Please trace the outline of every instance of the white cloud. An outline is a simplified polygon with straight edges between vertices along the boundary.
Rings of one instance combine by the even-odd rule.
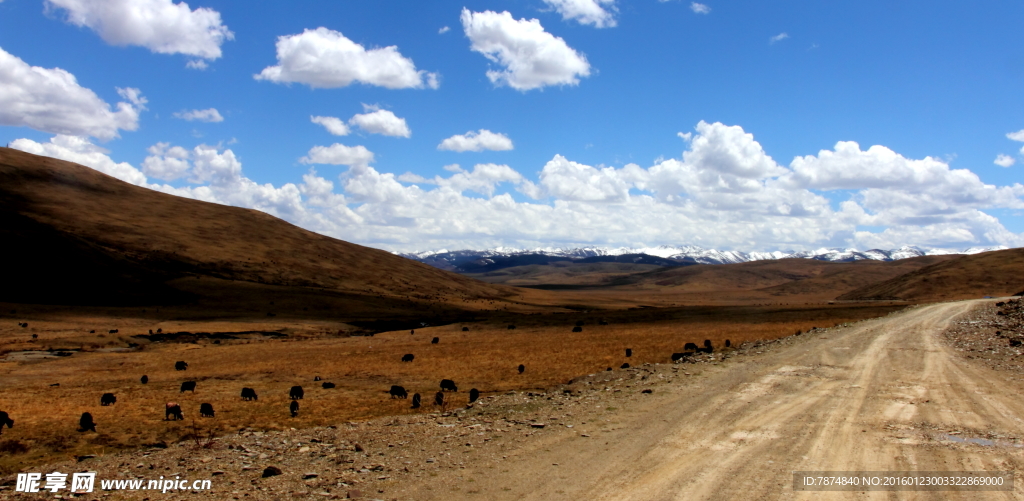
[[[357,126],[367,132],[371,133],[397,137],[403,137],[407,138],[411,136],[411,132],[404,118],[399,118],[393,112],[386,110],[376,109],[367,113],[354,115],[350,120],[349,124]],[[375,107],[368,107],[369,110]]]
[[[300,163],[311,164],[323,164],[357,166],[365,166],[374,161],[374,154],[363,146],[359,145],[352,147],[336,143],[329,146],[315,146],[309,150],[308,154],[300,159]]]
[[[203,70],[207,69],[209,65],[206,61],[199,59],[193,59],[195,60],[190,60],[186,63],[186,67],[190,69]]]
[[[770,45],[783,40],[789,38],[789,35],[784,32],[769,38]]]
[[[494,85],[508,85],[517,90],[524,91],[552,85],[578,85],[580,77],[590,76],[590,66],[585,56],[569,47],[564,40],[545,31],[538,20],[514,20],[509,12],[496,13],[492,11],[472,12],[464,8],[460,16],[466,36],[471,40],[471,49],[482,54],[491,61],[503,67],[502,71],[488,70],[486,74]]]
[[[46,10],[62,9],[66,11],[68,23],[92,29],[108,44],[121,46],[132,45],[145,47],[156,53],[169,54],[182,54],[210,60],[222,57],[221,46],[226,40],[231,40],[235,37],[222,22],[219,11],[201,7],[191,11],[185,2],[175,4],[170,0],[46,0]]]
[[[446,150],[459,152],[472,151],[477,152],[486,150],[499,151],[513,150],[513,142],[504,134],[492,132],[486,129],[480,129],[478,132],[470,131],[463,135],[454,135],[443,140],[437,147],[440,150]]]
[[[22,60],[0,48],[0,125],[26,126],[40,131],[65,135],[90,136],[103,140],[108,140],[119,136],[118,130],[136,131],[140,111],[145,109],[146,100],[136,88],[116,89],[124,101],[118,103],[115,111],[92,91],[79,85],[74,75],[60,68],[48,69],[29,65]]]
[[[448,26],[444,26],[438,30],[438,33],[441,34],[448,33],[446,32],[450,31],[450,27]]]
[[[322,178],[312,168],[298,184],[260,185],[244,176],[239,158],[231,151],[200,144],[190,150],[161,142],[151,147],[142,172],[125,163],[115,163],[101,150],[82,138],[59,137],[44,145],[21,139],[13,144],[28,150],[85,161],[151,188],[203,200],[263,210],[308,229],[363,244],[398,250],[591,245],[628,246],[690,243],[707,247],[747,250],[804,249],[823,247],[893,248],[905,244],[948,248],[978,246],[1024,246],[1024,235],[1008,231],[987,209],[1024,209],[1024,185],[986,185],[973,173],[932,158],[910,159],[878,145],[863,150],[854,142],[838,142],[834,149],[795,158],[788,167],[777,164],[750,133],[737,126],[700,122],[681,157],[658,160],[651,165],[592,166],[554,154],[533,181],[522,174],[534,168],[515,169],[505,164],[477,164],[470,170],[451,164],[431,178],[409,173],[399,176],[370,167],[374,155],[363,147],[316,146],[302,162],[350,165],[335,181]],[[187,187],[148,184],[145,176],[180,179]],[[517,192],[533,200],[517,201]]]
[[[142,172],[147,176],[166,181],[172,181],[183,177],[191,167],[189,160],[190,155],[189,151],[179,146],[170,147],[169,143],[162,142],[152,146],[147,150],[150,154],[142,163]]]
[[[678,132],[677,135],[679,137],[683,140],[689,143],[692,139],[692,133],[690,132],[682,133],[684,132]]]
[[[1024,129],[1016,132],[1006,133],[1006,137],[1012,140],[1017,141],[1024,142]]]
[[[706,14],[710,13],[711,9],[710,7],[704,4],[699,3],[695,2],[691,2],[690,9],[695,13],[702,14]]]
[[[311,116],[311,122],[322,125],[331,135],[344,136],[350,134],[350,129],[343,121],[336,117],[322,116]]]
[[[993,163],[996,165],[1003,167],[1010,167],[1016,163],[1014,158],[1004,154],[999,154]]]
[[[280,36],[276,44],[278,65],[267,67],[254,77],[258,80],[265,80],[277,83],[302,83],[314,88],[335,88],[348,86],[354,82],[394,89],[409,88],[438,87],[438,76],[416,68],[412,60],[401,55],[395,45],[367,50],[362,46],[346,38],[342,33],[322,27],[313,30],[307,29],[302,34]]]
[[[196,109],[192,110],[185,110],[173,113],[173,117],[189,121],[214,122],[221,122],[224,120],[216,108],[211,108],[207,109],[201,110]]]
[[[129,183],[137,185],[146,185],[146,176],[136,168],[125,162],[115,162],[107,155],[109,151],[93,144],[86,137],[63,135],[57,135],[45,143],[38,143],[29,139],[17,139],[10,143],[11,148],[34,154],[60,159],[84,165]]]
[[[614,14],[617,10],[615,6],[615,0],[542,0],[561,15],[564,20],[575,20],[581,24],[594,26],[598,28],[613,27],[617,25]]]

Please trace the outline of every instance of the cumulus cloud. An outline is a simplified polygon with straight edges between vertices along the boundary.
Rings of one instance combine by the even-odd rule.
[[[308,85],[312,88],[335,88],[344,87],[356,82],[392,89],[434,87],[440,86],[438,74],[416,69],[412,60],[401,55],[396,46],[367,49],[345,37],[342,33],[322,27],[313,30],[307,29],[303,33],[278,37],[276,45],[278,65],[267,67],[254,77],[258,80],[265,80],[277,83],[299,83]]]
[[[374,161],[374,154],[363,146],[359,145],[352,147],[336,143],[329,146],[315,146],[309,150],[308,154],[300,159],[300,163],[313,164],[345,165],[352,166],[365,166]]]
[[[373,106],[367,106],[367,113],[354,115],[350,120],[349,124],[357,126],[367,132],[377,134],[398,137],[403,137],[407,138],[411,136],[411,132],[404,118],[399,118],[392,112],[387,110],[377,109]]]
[[[684,132],[678,132],[677,135],[679,137],[684,141],[688,142],[692,140],[692,133],[690,132],[682,133]]]
[[[224,119],[215,107],[202,110],[195,109],[193,110],[185,110],[173,113],[173,117],[189,121],[214,122],[222,122]]]
[[[996,165],[1003,167],[1010,167],[1016,163],[1014,158],[1004,154],[999,154],[993,163]]]
[[[461,20],[466,36],[471,40],[471,50],[481,53],[489,60],[501,66],[502,70],[489,70],[485,73],[494,85],[507,85],[517,90],[524,91],[554,85],[578,85],[580,77],[590,76],[590,66],[584,55],[569,47],[564,40],[545,31],[537,19],[528,20],[524,19],[515,20],[509,12],[496,13],[492,11],[472,12],[464,8],[461,14]]]
[[[146,100],[137,88],[116,89],[123,100],[116,105],[116,111],[91,90],[79,85],[74,75],[60,68],[48,69],[29,65],[19,58],[0,48],[0,125],[25,126],[44,132],[73,136],[91,136],[105,141],[119,136],[119,130],[136,131],[140,111],[145,109]]]
[[[497,151],[505,151],[513,149],[513,142],[504,134],[492,132],[486,129],[480,129],[478,132],[470,131],[462,135],[454,135],[443,140],[437,147],[440,150],[446,150],[459,152],[472,151],[477,152],[486,150]]]
[[[1012,140],[1017,141],[1024,142],[1024,129],[1016,132],[1006,133],[1006,137]]]
[[[204,7],[191,10],[186,2],[174,3],[170,0],[46,0],[46,10],[66,12],[67,22],[94,30],[108,44],[121,46],[132,45],[141,46],[161,54],[182,54],[210,60],[222,57],[221,45],[227,40],[232,40],[235,35],[221,22],[220,12]],[[189,63],[199,69],[206,68],[205,62]]]
[[[585,25],[592,25],[598,28],[613,27],[617,24],[613,14],[617,11],[614,0],[542,0],[549,6],[562,15],[563,20],[573,20]]]
[[[789,35],[784,32],[769,38],[770,45],[783,40],[789,38]]]
[[[438,30],[438,33],[441,34],[448,33],[446,32],[450,31],[450,27],[448,26],[444,26]]]
[[[583,245],[628,246],[689,243],[710,247],[747,250],[804,249],[822,247],[894,248],[906,244],[951,248],[977,246],[1024,246],[1024,235],[1009,232],[987,209],[1024,209],[1024,185],[988,186],[972,173],[932,158],[912,159],[879,145],[863,149],[855,142],[839,141],[834,148],[794,159],[788,166],[778,165],[749,132],[736,125],[700,122],[680,157],[657,160],[649,165],[593,166],[556,154],[544,164],[534,181],[507,164],[476,164],[471,170],[452,164],[431,178],[409,173],[399,176],[370,166],[374,156],[363,147],[316,146],[302,162],[349,165],[335,180],[324,179],[311,169],[298,184],[260,185],[244,176],[240,159],[232,151],[204,145],[188,149],[161,142],[151,147],[141,170],[116,162],[83,138],[54,137],[51,146],[18,139],[17,146],[48,154],[87,159],[98,168],[116,171],[142,185],[183,196],[263,210],[309,229],[339,238],[393,250]],[[147,175],[154,179],[176,179],[188,186],[146,184]],[[520,201],[516,192],[532,200]]]
[[[710,7],[704,4],[699,3],[695,2],[691,2],[690,9],[695,13],[702,14],[706,14],[710,13],[711,9]]]
[[[322,116],[311,116],[311,122],[322,125],[331,135],[344,136],[350,134],[350,128],[340,119],[336,117]]]
[[[91,143],[87,138],[79,136],[57,135],[45,143],[39,143],[29,139],[17,139],[10,143],[11,148],[34,154],[60,159],[84,165],[129,183],[137,185],[146,185],[146,176],[136,168],[125,162],[116,162],[108,156],[109,151]]]

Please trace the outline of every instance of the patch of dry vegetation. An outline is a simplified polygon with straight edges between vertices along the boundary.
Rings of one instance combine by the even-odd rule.
[[[246,339],[184,343],[142,343],[143,350],[107,351],[100,349],[42,361],[0,363],[0,408],[16,419],[16,427],[0,435],[0,470],[7,472],[76,455],[101,453],[156,443],[189,440],[194,419],[202,432],[228,433],[244,427],[271,430],[327,425],[379,416],[431,412],[433,396],[442,377],[455,380],[460,391],[447,397],[456,405],[465,405],[469,388],[478,388],[484,396],[509,390],[551,387],[579,376],[623,364],[664,363],[686,343],[710,339],[718,350],[728,338],[732,343],[780,337],[813,327],[823,327],[885,314],[896,307],[843,307],[775,309],[746,307],[714,307],[638,310],[613,312],[515,316],[478,323],[457,324],[366,336],[330,337],[317,325],[291,325],[293,336],[283,339]],[[130,332],[146,331],[143,319],[91,319],[120,333],[93,338],[80,334],[90,326],[28,318],[29,328],[21,328],[5,317],[0,339],[28,345],[31,331],[42,333],[34,344],[57,344],[69,348],[99,340],[128,346]],[[410,400],[391,399],[386,391],[395,383],[423,396],[424,408],[410,410]],[[298,417],[290,418],[288,391],[295,384],[305,388]],[[164,421],[164,404],[169,401],[181,404],[186,421]],[[229,324],[176,322],[174,326],[192,331],[227,329]],[[81,412],[93,413],[99,433],[76,431]],[[199,418],[198,408],[203,401],[214,404],[216,418]],[[240,400],[241,387],[254,387],[260,398],[255,403]],[[196,393],[178,393],[182,381],[197,381]],[[101,407],[101,394],[114,392],[118,403]],[[188,361],[188,371],[174,371],[174,361]],[[315,376],[338,386],[323,390]],[[406,352],[416,356],[410,364],[399,361]],[[570,332],[577,321],[584,321],[583,332]],[[283,327],[269,322],[262,325],[266,331]],[[150,378],[147,386],[138,382],[143,373]],[[625,358],[625,348],[633,348],[633,357]],[[527,367],[522,375],[515,368],[521,363]]]

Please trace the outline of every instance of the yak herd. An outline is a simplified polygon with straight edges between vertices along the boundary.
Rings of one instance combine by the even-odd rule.
[[[713,353],[713,346],[711,340],[704,340],[702,347],[694,343],[685,343],[683,352],[673,353],[670,358],[674,362],[683,361],[698,353]],[[440,391],[436,391],[434,405],[445,407],[448,402],[444,392],[459,392],[456,383],[450,379],[441,379],[440,384]],[[302,386],[291,386],[289,393],[290,402],[289,412],[292,417],[297,417],[299,410],[299,400],[303,399],[304,393]],[[165,420],[184,420],[184,415],[179,403],[167,402],[165,408]],[[96,424],[90,412],[84,412],[79,419],[79,432],[96,431]],[[388,392],[392,399],[396,398],[405,399],[409,396],[408,391],[401,385],[392,385]],[[205,402],[200,404],[199,413],[202,418],[215,418],[215,411],[211,403]],[[240,396],[243,401],[258,401],[258,395],[253,388],[243,387]],[[13,428],[15,422],[5,411],[0,411],[0,434],[4,427]],[[116,405],[117,399],[114,393],[102,393],[100,400],[102,406]],[[180,394],[189,391],[195,393],[197,385],[196,381],[183,381],[180,387]],[[473,387],[469,392],[468,402],[472,403],[479,399],[480,391]],[[412,409],[421,408],[421,394],[415,393],[412,397]],[[178,361],[173,365],[176,371],[188,370],[189,365],[186,361]],[[413,354],[406,354],[401,357],[401,362],[412,362],[415,358]],[[321,382],[322,389],[332,389],[337,386],[331,382]],[[571,331],[582,332],[583,322],[577,322]],[[625,357],[632,357],[634,351],[630,348],[625,348]],[[519,374],[525,373],[526,365],[520,364],[517,368]],[[146,384],[150,381],[146,374],[140,378],[141,384]],[[431,344],[439,344],[439,337],[432,337]],[[630,368],[630,363],[623,363],[619,368],[624,369]],[[726,339],[723,345],[727,348],[731,347],[731,341]],[[507,329],[512,330],[517,326],[509,324]],[[317,375],[313,381],[320,382],[321,378]],[[468,327],[462,327],[463,332],[468,331]],[[608,325],[603,320],[600,325]]]

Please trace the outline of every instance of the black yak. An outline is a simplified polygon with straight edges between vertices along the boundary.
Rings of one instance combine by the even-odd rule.
[[[186,370],[187,370],[188,365],[186,362],[182,361],[178,361],[176,362],[175,363],[175,370],[181,371]]]
[[[444,393],[439,391],[435,395],[435,405],[439,406],[443,406],[444,404]]]
[[[472,403],[476,401],[479,397],[479,390],[475,388],[472,388],[469,393],[469,403]]]
[[[181,384],[180,389],[180,393],[184,393],[186,391],[190,391],[194,393],[196,386],[196,381],[186,381]]]
[[[9,416],[7,412],[3,411],[0,411],[0,433],[2,433],[3,428],[5,425],[9,428],[13,428],[14,422]]]
[[[91,431],[96,432],[96,425],[91,414],[89,412],[85,412],[80,416],[79,427],[79,432]]]
[[[581,326],[575,326],[574,328],[573,326],[572,332],[576,333],[581,332],[583,330]]]
[[[632,350],[629,348],[628,347],[625,351],[625,356],[627,357],[631,357],[632,355]]]
[[[149,379],[147,375],[143,375],[140,380],[141,382],[141,384],[148,384]]]
[[[290,388],[289,397],[293,400],[303,399],[304,395],[304,389],[300,386],[294,386]]]
[[[509,330],[513,330],[516,329],[516,326],[511,324],[507,326],[508,331]]]
[[[331,382],[323,382],[322,384],[322,388],[325,389],[331,389],[335,388],[335,384]]]
[[[415,359],[413,354],[406,354],[402,356],[401,361],[404,362],[411,362]]]
[[[408,397],[407,391],[404,387],[397,385],[392,385],[389,391],[391,398],[402,398],[404,399]]]
[[[440,383],[440,387],[442,391],[450,391],[457,392],[458,390],[456,385],[453,380],[447,379],[442,379]]]
[[[518,369],[518,373],[521,374],[525,371],[525,365],[521,364],[520,364],[517,369]]]
[[[201,403],[200,409],[200,413],[201,417],[215,417],[215,412],[212,404],[208,403]]]
[[[241,397],[243,400],[250,401],[258,400],[258,397],[254,389],[246,387],[243,387],[241,391]]]
[[[438,344],[439,342],[439,337],[433,337],[431,341],[431,344]]]
[[[290,405],[289,409],[290,411],[291,417],[296,417],[298,413],[299,407],[299,403],[295,400],[293,400]]]
[[[630,368],[630,364],[626,363],[623,363],[620,367],[620,369],[626,369]]]
[[[116,403],[116,396],[112,393],[104,393],[101,397],[101,405],[106,406],[111,405]]]
[[[467,327],[462,327],[462,332],[468,332],[469,330],[469,328]]]
[[[698,350],[698,346],[694,343],[686,343],[684,346],[684,351],[691,351],[695,352]]]
[[[421,404],[421,398],[420,394],[416,393],[415,393],[412,398],[412,404],[411,408],[415,409],[420,408]]]

